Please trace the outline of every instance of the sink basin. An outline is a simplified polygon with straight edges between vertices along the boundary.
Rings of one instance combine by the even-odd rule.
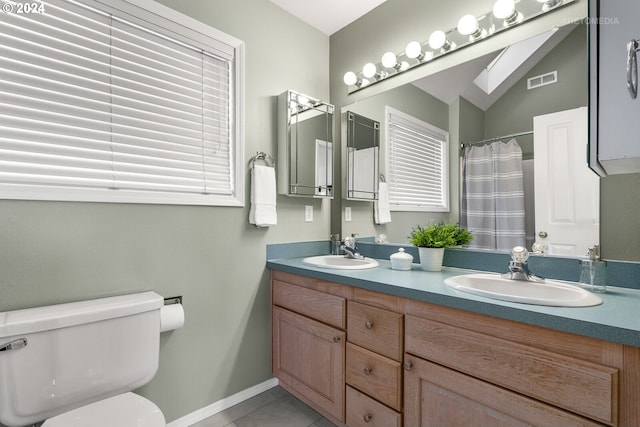
[[[357,259],[347,258],[343,255],[323,255],[319,256],[309,257],[303,259],[302,262],[309,265],[322,268],[340,269],[347,270],[355,270],[375,268],[379,265],[377,261],[371,258]]]
[[[585,307],[598,305],[603,302],[598,296],[582,288],[569,284],[551,280],[546,280],[542,282],[533,282],[505,279],[497,274],[478,273],[478,274],[461,275],[445,279],[445,284],[450,287],[463,292],[499,300],[536,305],[567,307]]]

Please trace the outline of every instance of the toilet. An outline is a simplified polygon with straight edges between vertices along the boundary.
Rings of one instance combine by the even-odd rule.
[[[0,424],[9,427],[21,427],[42,423],[42,427],[166,427],[164,415],[154,403],[130,391],[150,382],[157,370],[159,361],[160,313],[165,300],[154,291],[0,313]]]

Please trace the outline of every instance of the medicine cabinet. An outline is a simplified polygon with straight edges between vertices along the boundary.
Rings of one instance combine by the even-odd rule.
[[[378,194],[379,170],[380,128],[380,123],[376,121],[347,110],[345,114],[346,124],[346,162],[342,163],[346,165],[346,189],[345,198],[349,200],[377,200]]]
[[[278,97],[278,193],[291,196],[329,198],[333,198],[333,156],[334,122],[334,106],[325,102],[289,89]]]
[[[637,95],[638,81],[637,53],[640,49],[640,31],[637,18],[640,13],[640,3],[633,1],[611,1],[595,0],[590,2],[590,16],[589,20],[600,24],[589,25],[590,49],[590,144],[589,161],[591,168],[601,176],[635,173],[640,172],[640,100]]]

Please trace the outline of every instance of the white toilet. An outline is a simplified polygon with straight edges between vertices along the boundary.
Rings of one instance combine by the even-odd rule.
[[[154,291],[134,294],[0,313],[0,424],[10,427],[21,427],[43,422],[42,427],[166,427],[164,415],[154,403],[130,391],[149,382],[155,374],[159,364],[160,310],[164,304],[163,298]]]

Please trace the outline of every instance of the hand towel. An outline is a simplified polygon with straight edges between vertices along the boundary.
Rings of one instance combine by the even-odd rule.
[[[249,222],[259,227],[266,227],[277,224],[276,199],[277,190],[276,189],[275,168],[263,165],[254,165],[251,171],[251,204],[249,216]]]
[[[381,224],[390,223],[391,219],[389,198],[388,187],[386,182],[380,182],[378,188],[378,199],[374,203],[374,219],[376,224]]]

